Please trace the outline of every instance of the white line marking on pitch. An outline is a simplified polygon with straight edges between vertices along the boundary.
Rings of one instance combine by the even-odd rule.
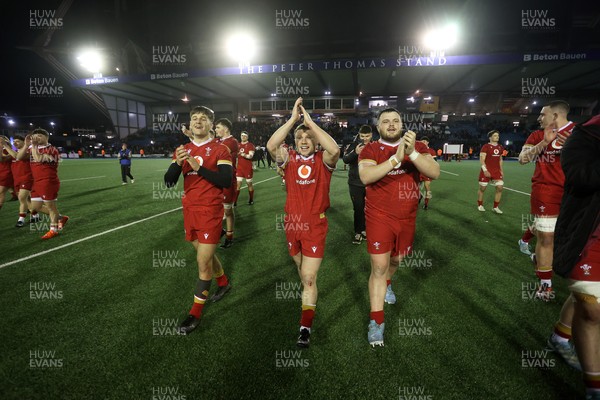
[[[93,179],[105,178],[107,176],[93,176],[95,177],[77,178],[60,180],[61,183],[65,182],[74,181],[84,180]]]
[[[450,172],[443,170],[440,169],[440,171],[451,175],[458,176],[459,176],[458,174]]]
[[[280,177],[281,176],[277,175],[276,176],[266,179],[265,180],[253,183],[254,187],[255,186],[261,183]],[[248,187],[247,185],[240,187],[240,190]]]
[[[530,196],[530,193],[523,192],[518,190],[506,187],[504,187],[504,189],[515,192],[525,195]],[[454,173],[443,170],[440,169],[441,173],[442,172],[456,176],[460,176],[459,175]]]
[[[503,188],[506,190],[512,191],[529,196],[531,196],[530,193],[528,193],[517,190],[506,187]]]
[[[37,253],[0,265],[0,269],[12,265],[34,258],[59,250],[63,248],[101,236],[127,227],[132,226],[175,211],[182,209],[182,206],[174,209],[157,214],[140,220],[135,221],[125,225],[114,228],[89,236],[74,241],[69,243],[64,244],[54,248],[50,249]]]
[[[122,229],[135,225],[139,223],[147,221],[182,209],[182,207],[178,207],[143,219],[132,222],[131,223],[114,228],[76,240],[72,242],[61,245],[47,250],[24,257],[19,259],[8,262],[0,265],[0,269],[25,261],[62,249],[106,234]],[[279,177],[278,175],[267,179],[253,184],[256,185]]]

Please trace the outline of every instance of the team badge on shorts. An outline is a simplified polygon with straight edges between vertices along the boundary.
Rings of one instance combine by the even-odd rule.
[[[585,264],[580,266],[580,267],[583,271],[583,274],[586,276],[590,276],[591,274],[591,272],[592,266],[587,264]]]

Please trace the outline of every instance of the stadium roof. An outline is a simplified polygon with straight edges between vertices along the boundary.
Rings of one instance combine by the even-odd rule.
[[[49,62],[64,80],[85,93],[112,94],[151,103],[178,103],[185,97],[193,102],[269,98],[274,93],[294,97],[298,94],[315,97],[331,92],[331,96],[388,96],[409,97],[415,94],[441,96],[443,109],[449,112],[460,109],[470,98],[475,98],[468,111],[476,112],[501,110],[508,107],[515,111],[532,99],[559,97],[593,107],[600,89],[600,3],[580,0],[568,2],[552,1],[515,1],[493,2],[468,0],[405,2],[372,1],[359,7],[336,1],[293,3],[274,0],[206,2],[173,1],[168,4],[156,1],[129,0],[82,2],[64,0],[56,4],[56,11],[65,19],[61,29],[31,30],[18,38],[18,47],[32,50]],[[247,62],[254,69],[249,75],[247,65],[240,75],[237,62],[226,56],[225,43],[229,34],[238,31],[250,32],[257,40],[257,54]],[[102,73],[106,83],[99,83],[80,69],[74,57],[78,49],[90,44],[104,52],[109,68]],[[435,60],[429,65],[430,50],[422,46],[424,32],[455,23],[459,32],[457,46],[436,52]],[[39,8],[48,8],[47,2],[39,2]]]

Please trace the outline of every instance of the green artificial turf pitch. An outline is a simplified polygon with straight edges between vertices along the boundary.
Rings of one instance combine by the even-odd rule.
[[[478,162],[441,163],[442,175],[432,184],[433,196],[428,211],[419,210],[413,258],[393,278],[398,304],[386,306],[385,348],[370,349],[367,341],[369,260],[365,243],[353,246],[352,209],[342,163],[332,177],[327,248],[318,279],[319,299],[309,350],[296,349],[300,304],[297,294],[299,279],[288,253],[281,224],[285,194],[273,170],[259,169],[255,174],[255,205],[247,206],[247,190],[240,194],[234,247],[217,251],[234,288],[218,303],[208,303],[199,328],[187,337],[173,334],[191,305],[197,272],[192,245],[185,241],[178,189],[167,191],[161,181],[169,159],[134,159],[132,171],[136,183],[122,186],[116,160],[88,159],[61,162],[59,210],[71,218],[60,237],[43,242],[44,223],[15,228],[19,204],[7,201],[0,212],[0,290],[2,294],[0,314],[0,399],[311,399],[566,399],[584,396],[581,375],[543,348],[568,292],[565,280],[555,277],[556,300],[547,303],[531,300],[536,280],[530,259],[518,251],[517,241],[528,218],[531,167],[505,161],[506,187],[525,193],[505,190],[501,205],[504,215],[492,214],[493,187],[486,192],[486,213],[476,211]]]

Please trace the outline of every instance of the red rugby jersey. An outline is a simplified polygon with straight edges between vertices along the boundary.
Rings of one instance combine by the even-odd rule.
[[[247,142],[244,144],[240,142],[238,152],[238,158],[237,165],[239,170],[248,171],[252,170],[252,160],[242,157],[242,155],[247,154],[251,151],[255,151],[255,146],[251,142]]]
[[[38,146],[38,153],[41,155],[50,155],[53,161],[43,161],[37,162],[33,159],[32,146],[29,147],[28,151],[30,155],[30,164],[31,172],[35,181],[49,180],[54,181],[59,181],[57,170],[58,168],[58,163],[60,159],[60,153],[56,148],[50,144],[43,146]]]
[[[534,173],[532,177],[532,187],[543,187],[546,194],[554,199],[559,204],[562,198],[565,179],[560,160],[560,156],[564,142],[568,136],[570,136],[575,126],[574,122],[568,122],[565,126],[559,129],[557,138],[548,145],[537,158]],[[542,141],[544,137],[544,130],[537,130],[530,134],[524,145],[536,145]]]
[[[285,172],[285,176],[287,195],[285,207],[285,213],[304,216],[317,215],[325,212],[330,206],[329,192],[332,173],[334,169],[325,164],[323,158],[323,151],[318,151],[308,157],[303,157],[294,150],[289,150],[289,156],[287,161],[282,167]]]
[[[394,169],[378,181],[366,186],[366,211],[372,210],[389,216],[395,219],[403,219],[414,218],[418,207],[419,191],[419,171],[406,155],[399,169]],[[392,144],[380,139],[380,140],[367,144],[359,156],[359,164],[371,164],[376,165],[387,162],[396,153],[398,144]],[[415,150],[422,154],[429,154],[428,147],[418,140],[415,144]]]
[[[182,173],[184,177],[184,195],[182,199],[182,205],[187,208],[200,208],[204,206],[222,205],[223,201],[223,189],[218,187],[194,171],[187,161],[182,164]],[[227,147],[213,139],[209,139],[199,144],[193,142],[187,143],[184,147],[190,155],[196,159],[202,167],[206,168],[213,171],[218,171],[218,165],[225,164],[232,165],[231,156]],[[176,162],[176,154],[174,153],[172,162]]]
[[[480,154],[486,154],[485,163],[487,170],[493,175],[500,175],[500,163],[504,149],[500,144],[493,145],[488,143],[481,147]]]

